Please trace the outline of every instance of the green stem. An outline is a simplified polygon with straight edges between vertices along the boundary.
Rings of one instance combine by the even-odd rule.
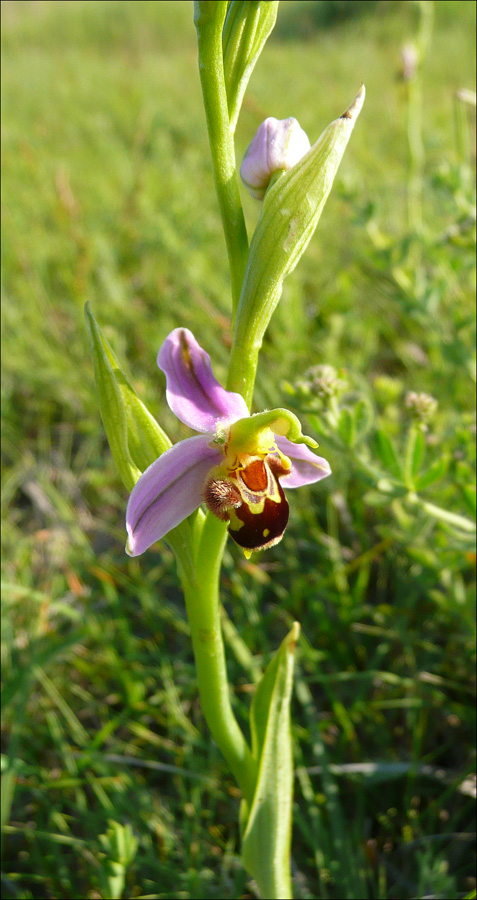
[[[410,80],[408,87],[408,115],[407,132],[409,152],[408,205],[408,219],[410,231],[420,235],[422,229],[422,199],[423,181],[424,147],[422,135],[422,86],[420,72]]]
[[[475,534],[476,530],[476,526],[474,522],[464,517],[437,506],[423,499],[417,495],[412,493],[406,496],[407,502],[414,506],[418,507],[436,519],[469,534]]]
[[[422,88],[422,69],[431,41],[433,15],[433,3],[428,0],[420,0],[415,4],[418,14],[418,24],[416,38],[417,66],[408,84],[408,140],[410,167],[408,189],[408,212],[410,229],[417,233],[421,232],[423,223],[422,212],[423,177],[425,156],[422,128],[422,113],[423,109]]]
[[[199,69],[216,187],[227,248],[231,277],[232,302],[234,316],[239,301],[248,255],[248,240],[238,185],[233,138],[230,126],[224,76],[222,41],[223,15],[204,15],[196,17],[199,58]]]
[[[256,320],[250,321],[239,313],[236,320],[230,357],[227,382],[226,386],[228,390],[240,393],[244,398],[250,410],[252,400],[258,362],[264,330]],[[270,297],[274,291],[281,292],[281,285],[270,290]]]
[[[211,733],[232,771],[248,803],[252,800],[257,777],[257,766],[232,710],[229,693],[219,607],[219,584],[221,563],[227,535],[225,524],[209,513],[204,519],[194,523],[193,542],[195,553],[195,569],[179,564],[195,658],[202,710]],[[230,265],[234,313],[240,296],[248,252],[248,242],[237,180],[233,139],[229,123],[222,54],[222,31],[228,6],[227,2],[196,2],[194,19],[197,31],[200,75],[216,186]]]
[[[250,342],[241,343],[237,341],[235,335],[231,351],[227,381],[226,386],[227,390],[240,393],[243,397],[250,410],[252,400],[260,347],[253,346]]]
[[[416,39],[417,66],[408,84],[408,116],[407,131],[409,155],[409,168],[407,192],[408,208],[408,224],[410,232],[418,239],[424,232],[423,204],[425,151],[423,136],[423,66],[430,42],[432,29],[433,7],[431,0],[417,0],[416,5],[419,18]],[[424,289],[424,270],[422,265],[423,243],[417,239],[412,247],[410,259],[415,273],[415,287],[417,294],[421,295]]]
[[[219,607],[219,582],[221,562],[227,535],[225,524],[209,513],[205,519],[197,550],[195,576],[193,580],[181,573],[196,664],[202,710],[213,737],[231,769],[247,801],[251,802],[257,777],[256,766],[247,743],[234,715],[230,701]]]

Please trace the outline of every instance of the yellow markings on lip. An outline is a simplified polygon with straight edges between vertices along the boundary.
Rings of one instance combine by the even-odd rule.
[[[265,538],[270,534],[270,529],[266,528],[265,528],[262,533]]]

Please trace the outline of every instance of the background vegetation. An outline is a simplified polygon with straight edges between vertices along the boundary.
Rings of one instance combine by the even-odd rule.
[[[474,889],[474,554],[471,539],[473,458],[474,114],[471,95],[457,92],[474,88],[475,5],[439,0],[422,72],[403,79],[402,46],[431,30],[432,3],[281,3],[278,23],[252,78],[238,128],[239,157],[264,117],[295,115],[313,140],[346,107],[363,80],[369,94],[318,230],[298,270],[290,278],[266,339],[257,386],[255,407],[293,405],[331,463],[334,477],[291,498],[291,524],[281,545],[248,561],[229,545],[223,579],[224,625],[236,713],[245,720],[255,679],[295,618],[303,625],[294,706],[297,771],[293,855],[297,898],[463,897]],[[5,754],[2,759],[3,893],[15,898],[196,898],[253,896],[253,889],[237,858],[237,790],[206,730],[198,702],[188,629],[171,553],[163,541],[138,560],[124,555],[126,496],[114,471],[98,413],[82,307],[87,299],[141,398],[176,440],[187,432],[167,410],[155,353],[168,331],[180,324],[190,327],[210,353],[218,376],[223,378],[230,341],[228,273],[201,106],[191,2],[13,2],[2,2],[3,22],[3,628]],[[243,198],[251,230],[258,205]],[[414,399],[408,393],[427,392],[438,404]]]

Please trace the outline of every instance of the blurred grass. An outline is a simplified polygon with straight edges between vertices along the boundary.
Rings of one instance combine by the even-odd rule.
[[[123,847],[124,897],[250,897],[251,888],[237,858],[237,791],[201,720],[185,613],[171,553],[162,543],[138,561],[123,555],[125,495],[113,470],[99,418],[82,311],[87,299],[137,391],[176,440],[186,433],[167,410],[154,356],[171,327],[190,326],[211,354],[218,377],[224,376],[230,338],[228,275],[201,108],[191,4],[164,2],[24,2],[2,2],[4,71],[2,87],[3,526],[4,791],[2,801],[4,893],[12,897],[109,897],[112,866]],[[290,527],[282,545],[248,563],[229,547],[224,570],[225,632],[237,715],[245,721],[256,672],[297,617],[304,628],[294,713],[298,770],[293,854],[297,897],[459,897],[473,889],[474,647],[473,603],[475,555],[458,536],[423,516],[411,517],[399,504],[375,505],[351,459],[322,443],[335,475],[325,487],[292,496]],[[416,32],[418,9],[414,3],[352,4],[358,14],[346,19],[333,4],[281,3],[277,28],[254,72],[238,128],[239,157],[264,116],[296,116],[313,140],[347,105],[363,79],[368,99],[315,237],[286,290],[267,337],[256,392],[256,407],[286,404],[287,390],[311,364],[330,363],[345,370],[354,391],[372,402],[378,421],[399,444],[408,429],[404,392],[426,390],[440,401],[427,437],[427,453],[450,455],[449,477],[428,490],[429,499],[458,514],[466,513],[467,486],[474,477],[472,399],[474,247],[471,215],[475,135],[471,109],[464,109],[465,142],[456,127],[456,90],[474,87],[475,5],[439,0],[423,79],[423,235],[412,234],[408,225],[407,85],[400,78],[400,49]],[[258,213],[253,201],[243,197],[251,230]],[[130,826],[139,843],[135,852],[126,832],[110,824]]]

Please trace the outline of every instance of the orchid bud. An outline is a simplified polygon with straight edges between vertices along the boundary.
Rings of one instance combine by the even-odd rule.
[[[247,264],[235,320],[234,339],[230,364],[228,387],[237,391],[250,403],[250,390],[263,337],[273,312],[280,298],[284,279],[292,272],[305,250],[315,230],[352,131],[364,101],[365,90],[363,84],[354,101],[339,118],[329,125],[315,144],[286,172],[276,179],[266,192],[257,225],[251,241]]]
[[[268,117],[259,127],[251,143],[245,153],[240,172],[242,180],[254,199],[263,200],[273,175],[278,172],[290,170],[310,149],[310,141],[296,119],[292,117],[283,120],[279,120],[273,117]]]

